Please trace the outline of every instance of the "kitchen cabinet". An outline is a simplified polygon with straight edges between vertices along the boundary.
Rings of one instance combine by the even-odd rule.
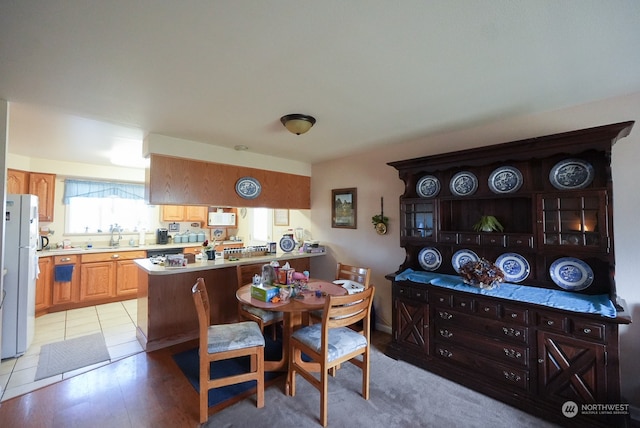
[[[38,260],[39,274],[36,283],[35,308],[36,316],[46,313],[52,303],[52,293],[51,295],[52,287],[53,263],[53,257],[40,257]]]
[[[54,217],[55,174],[50,174],[24,171],[13,169],[7,169],[7,194],[32,194],[38,196],[39,208],[39,222],[52,222]]]
[[[620,387],[618,331],[620,325],[631,321],[617,292],[613,276],[615,265],[612,193],[611,154],[612,144],[631,133],[632,121],[560,134],[389,163],[397,169],[405,191],[400,197],[400,245],[407,255],[396,273],[387,275],[392,284],[392,342],[389,347],[390,356],[405,360],[514,406],[562,424],[567,422],[561,411],[564,402],[573,401],[578,404],[620,403]],[[510,276],[522,300],[477,295],[473,287],[452,290],[433,279],[420,283],[396,279],[396,274],[410,269],[442,276],[437,279],[459,278],[456,257],[461,254],[494,262]],[[572,295],[586,300],[595,295],[610,300],[617,311],[613,318],[551,307],[542,299],[538,301],[530,297],[541,293],[549,299]],[[572,421],[583,426],[624,426],[624,415],[579,415]],[[480,216],[495,215],[505,230],[488,232],[475,230]],[[512,267],[498,262],[502,256],[512,256],[518,265],[516,270],[508,272]],[[570,273],[573,265],[585,270],[578,276]],[[573,264],[560,273],[558,262]]]
[[[39,222],[52,222],[54,218],[54,206],[55,184],[55,174],[50,174],[30,172],[29,175],[29,193],[38,196],[39,208]]]
[[[96,301],[108,301],[118,297],[135,295],[137,291],[137,282],[138,274],[133,262],[134,258],[146,258],[146,251],[124,251],[122,252],[90,253],[81,255],[81,276],[79,298],[81,303]]]
[[[25,171],[18,170],[12,169],[7,169],[7,194],[29,194],[29,172]]]
[[[207,223],[208,207],[204,206],[192,206],[170,205],[162,205],[162,221],[167,222],[197,222],[205,224]]]
[[[52,287],[52,310],[64,310],[72,308],[72,305],[78,302],[79,298],[80,271],[79,267],[80,259],[78,255],[63,255],[59,256],[54,256],[54,279]],[[55,274],[55,266],[59,266],[62,265],[74,265],[71,281],[58,281]]]

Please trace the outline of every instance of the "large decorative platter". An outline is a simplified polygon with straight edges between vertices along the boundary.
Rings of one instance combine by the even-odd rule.
[[[420,250],[418,257],[418,260],[422,268],[427,271],[432,271],[437,270],[440,266],[442,262],[442,257],[440,253],[436,248],[432,247],[426,247]]]
[[[416,190],[419,196],[427,198],[436,196],[440,190],[440,183],[436,176],[428,175],[423,177],[417,182],[416,186]]]
[[[585,161],[578,159],[567,159],[557,163],[551,170],[549,174],[549,180],[554,187],[560,190],[581,189],[587,187],[592,181],[594,177],[594,170],[592,165]]]
[[[462,171],[455,174],[452,178],[450,182],[450,189],[453,194],[459,196],[468,196],[474,194],[478,187],[478,181],[476,176],[472,172],[466,171]]]
[[[489,177],[488,184],[491,191],[497,194],[506,194],[515,192],[520,189],[523,183],[523,177],[521,173],[517,168],[509,166],[503,166],[494,170]]]
[[[236,192],[239,196],[245,199],[254,199],[260,195],[261,191],[261,186],[258,180],[252,177],[242,177],[237,181],[235,186]]]
[[[594,277],[593,272],[590,266],[580,259],[569,257],[564,257],[558,259],[551,264],[549,270],[551,278],[555,284],[564,289],[570,291],[579,291],[587,288],[592,284]]]
[[[513,283],[518,283],[527,278],[530,272],[530,266],[527,260],[522,256],[516,253],[504,253],[498,257],[495,264],[503,271],[505,281]]]
[[[279,242],[279,245],[283,252],[291,252],[295,247],[295,243],[294,239],[290,236],[288,235],[284,235]]]
[[[452,266],[457,273],[463,265],[469,262],[474,262],[480,260],[476,253],[470,250],[466,249],[461,250],[457,251],[453,254],[452,259]]]

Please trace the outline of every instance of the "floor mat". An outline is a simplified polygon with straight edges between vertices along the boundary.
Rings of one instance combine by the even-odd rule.
[[[43,345],[40,352],[38,365],[35,378],[36,381],[42,379],[88,366],[101,362],[110,360],[110,356],[102,332],[49,344]]]

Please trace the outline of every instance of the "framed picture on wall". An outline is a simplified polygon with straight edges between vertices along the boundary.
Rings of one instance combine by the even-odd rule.
[[[289,210],[287,209],[274,209],[273,217],[275,226],[288,226],[289,224]]]
[[[342,228],[357,229],[357,188],[347,188],[345,189],[332,189],[332,228]]]

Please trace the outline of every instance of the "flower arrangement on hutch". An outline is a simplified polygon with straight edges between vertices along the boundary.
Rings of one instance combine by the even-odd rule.
[[[461,266],[459,272],[465,283],[483,289],[494,289],[499,283],[504,281],[504,272],[494,264],[483,258],[476,261],[470,261]]]

